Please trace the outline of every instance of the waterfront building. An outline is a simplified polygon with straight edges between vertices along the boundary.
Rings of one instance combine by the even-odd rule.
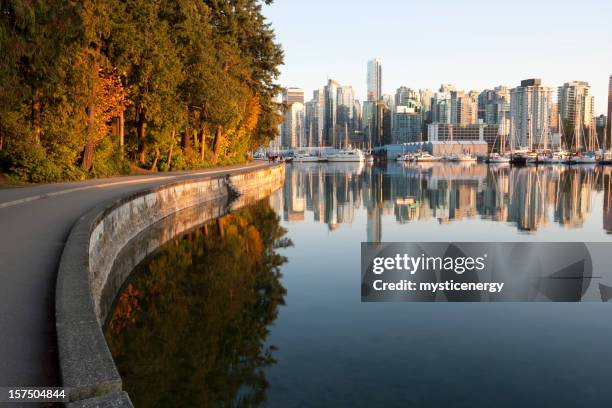
[[[304,91],[302,88],[292,87],[288,87],[283,90],[282,95],[282,102],[287,105],[291,105],[292,103],[297,102],[304,104],[305,100],[304,97]]]
[[[382,96],[382,64],[380,60],[375,58],[368,61],[367,66],[367,101],[371,102],[380,100]]]
[[[376,127],[376,102],[370,101],[363,101],[362,118],[362,127],[364,138],[364,142],[366,146],[372,146],[374,142],[374,135]]]
[[[595,119],[595,125],[597,138],[600,148],[610,149],[610,145],[609,140],[605,140],[606,131],[606,127],[607,117],[602,114]]]
[[[504,86],[499,86],[491,90],[485,90],[480,93],[478,97],[478,119],[479,119],[488,124],[501,124],[502,121],[509,118],[510,100],[510,92],[508,88]]]
[[[558,104],[559,103],[555,102],[551,104],[550,125],[550,127],[553,132],[557,132],[559,128],[559,117]]]
[[[361,131],[362,127],[362,106],[359,100],[355,99],[353,105],[353,128],[357,131]]]
[[[395,112],[392,119],[393,120],[392,131],[392,143],[421,142],[421,114],[412,107],[404,106],[396,106]]]
[[[285,110],[284,119],[281,129],[282,139],[282,146],[286,148],[296,148],[305,146],[304,131],[304,116],[305,112],[304,105],[298,102],[294,102]]]
[[[336,81],[329,79],[327,84],[324,89],[324,101],[325,105],[324,110],[324,121],[323,144],[327,146],[332,146],[336,147],[338,142],[337,137],[338,132],[337,123],[337,97],[339,85]]]
[[[391,126],[392,128],[391,114],[390,110],[382,100],[374,102],[370,101],[364,102],[363,124],[364,142],[366,148],[370,146],[375,147],[390,143],[392,137]]]
[[[323,139],[325,112],[324,88],[320,88],[313,91],[313,98],[305,104],[305,124],[304,124],[306,144],[310,146],[319,146],[324,144]]]
[[[607,131],[607,139],[612,145],[612,74],[609,78],[608,98],[607,115],[607,123],[606,127]]]
[[[431,121],[434,123],[446,123],[450,124],[452,119],[451,106],[451,92],[440,91],[435,93],[432,99],[431,108]]]
[[[561,119],[561,123],[566,145],[573,146],[579,150],[587,146],[588,143],[587,138],[593,135],[592,121],[594,116],[593,111],[594,98],[591,94],[591,90],[589,84],[584,81],[571,81],[558,88],[557,100],[558,106],[558,113]]]
[[[489,147],[489,149],[497,149],[497,142],[494,141],[498,138],[499,125],[489,125],[484,123],[464,125],[433,123],[428,125],[428,140],[432,142],[435,141],[485,141]]]
[[[431,107],[432,103],[433,93],[430,89],[419,89],[419,100],[421,107],[422,124],[425,125],[432,122]]]
[[[516,148],[521,147],[534,148],[539,146],[545,139],[549,137],[550,127],[550,115],[552,100],[552,90],[550,87],[542,86],[540,79],[529,79],[521,81],[521,85],[510,90],[510,114],[511,144]]]
[[[407,87],[404,86],[397,88],[394,99],[395,101],[395,106],[408,106],[415,101],[419,101],[420,96],[418,92]]]
[[[337,93],[337,130],[342,135],[338,137],[343,137],[346,131],[351,135],[354,131],[354,104],[355,100],[354,93],[352,86],[339,86]]]
[[[451,102],[450,100],[451,120],[449,121],[453,124],[466,125],[473,124],[477,122],[478,93],[474,91],[466,94],[464,91],[450,91]]]

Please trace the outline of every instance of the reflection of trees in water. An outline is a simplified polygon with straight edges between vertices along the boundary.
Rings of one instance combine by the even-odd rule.
[[[264,402],[268,385],[262,369],[274,363],[273,346],[264,346],[269,326],[277,317],[277,308],[284,303],[285,289],[280,282],[280,267],[287,259],[276,252],[277,248],[291,245],[275,213],[265,201],[221,218],[169,243],[149,261],[137,268],[122,292],[106,328],[106,337],[127,389],[136,407],[157,406],[252,406]]]

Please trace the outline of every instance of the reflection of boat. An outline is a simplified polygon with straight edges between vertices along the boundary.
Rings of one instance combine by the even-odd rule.
[[[328,161],[333,162],[361,162],[365,161],[365,156],[361,150],[357,149],[351,149],[349,150],[341,149],[327,156]]]

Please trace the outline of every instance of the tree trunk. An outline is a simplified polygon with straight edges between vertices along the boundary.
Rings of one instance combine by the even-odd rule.
[[[4,135],[1,131],[0,133],[0,151],[2,151],[4,147]]]
[[[33,128],[33,133],[34,139],[36,144],[39,145],[41,141],[41,132],[42,134],[40,122],[41,112],[41,104],[35,98],[31,103],[31,120]]]
[[[188,158],[190,154],[191,136],[190,128],[188,127],[185,129],[182,146],[185,154],[185,157]]]
[[[156,168],[158,160],[160,155],[160,151],[159,148],[156,148],[155,151],[155,156],[152,164],[149,170],[156,171]]]
[[[124,139],[125,122],[124,113],[122,110],[119,117],[119,125],[118,123],[119,129],[119,145],[121,153],[122,158],[123,157],[124,149],[125,137]]]
[[[81,166],[84,170],[89,171],[92,167],[95,148],[95,105],[92,103],[88,108],[88,122],[87,139],[83,154]]]
[[[222,130],[221,126],[217,126],[213,142],[213,153],[215,160],[218,158],[218,154],[220,153],[222,134]]]
[[[172,130],[171,141],[171,142],[168,154],[167,165],[167,171],[170,171],[171,167],[173,150],[175,142],[175,130]]]
[[[206,130],[206,126],[204,125],[201,130],[200,135],[200,158],[203,162],[204,159],[205,153],[205,149],[206,143],[205,145]]]
[[[137,126],[138,148],[138,152],[139,156],[138,159],[140,164],[144,164],[146,160],[145,137],[146,127],[145,116],[144,112],[141,111],[138,118]]]

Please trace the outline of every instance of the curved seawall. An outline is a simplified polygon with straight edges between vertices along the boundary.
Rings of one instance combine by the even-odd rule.
[[[98,206],[81,217],[72,228],[61,258],[56,287],[56,320],[60,367],[63,386],[67,388],[73,406],[131,406],[128,396],[122,389],[122,382],[103,335],[102,326],[116,294],[134,266],[170,239],[202,223],[268,195],[282,186],[284,178],[284,165],[276,165],[258,170],[241,172],[224,177],[209,177],[172,183],[126,196],[108,205]],[[145,233],[152,226],[154,232]]]

